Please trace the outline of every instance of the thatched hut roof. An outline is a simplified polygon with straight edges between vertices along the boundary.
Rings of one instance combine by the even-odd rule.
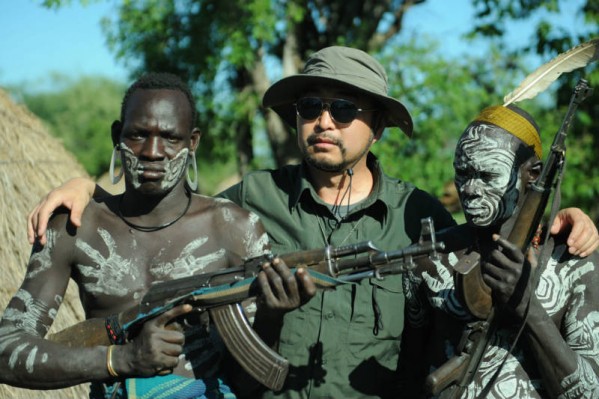
[[[31,248],[27,240],[26,231],[26,218],[28,213],[45,193],[71,177],[87,175],[84,169],[56,138],[51,136],[43,125],[33,114],[23,107],[17,105],[9,98],[8,94],[0,89],[0,238],[3,242],[0,246],[0,266],[3,276],[0,288],[0,314],[4,309],[8,302],[22,282]],[[88,398],[88,384],[61,390],[39,391],[20,389],[0,384],[0,399],[28,398]],[[71,282],[53,327],[51,331],[57,331],[84,319],[83,312],[79,301],[75,283]]]

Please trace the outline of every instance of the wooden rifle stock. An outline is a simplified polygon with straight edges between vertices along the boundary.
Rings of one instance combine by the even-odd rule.
[[[248,298],[256,296],[258,288],[255,279],[261,269],[262,264],[273,259],[272,254],[246,260],[243,265],[216,272],[186,277],[153,284],[140,303],[118,314],[116,318],[128,338],[132,338],[146,321],[180,304],[188,303],[202,311],[208,311],[230,353],[249,374],[268,388],[276,391],[282,389],[288,370],[288,361],[265,344],[249,324],[239,303]],[[421,220],[422,228],[419,242],[399,250],[385,252],[377,249],[370,241],[338,247],[327,246],[323,249],[300,251],[279,256],[290,267],[307,267],[317,285],[324,288],[369,277],[383,278],[387,275],[405,272],[415,266],[413,259],[422,256],[437,257],[437,251],[444,249],[444,243],[436,241],[434,228],[431,217]],[[73,347],[85,347],[111,344],[103,318],[93,318],[77,324],[48,337],[53,341]]]
[[[455,384],[450,394],[441,397],[459,398],[463,391],[472,381],[492,336],[497,328],[497,309],[492,305],[491,291],[482,278],[480,267],[480,254],[473,251],[458,262],[454,268],[456,272],[456,289],[460,292],[465,304],[473,315],[483,320],[472,322],[466,329],[458,346],[458,354],[428,376],[424,386],[430,392],[440,393],[449,386]],[[543,217],[551,194],[565,161],[565,140],[573,117],[579,104],[593,92],[582,78],[577,84],[571,97],[568,110],[560,128],[554,138],[549,154],[538,178],[529,187],[512,229],[507,239],[526,253],[534,235]]]
[[[425,380],[425,388],[427,392],[439,397],[441,399],[456,399],[460,398],[463,391],[470,383],[478,369],[490,338],[496,328],[490,324],[496,322],[493,316],[494,309],[492,309],[491,314],[488,320],[479,320],[468,324],[463,333],[455,355],[427,376]]]
[[[438,396],[444,389],[457,381],[459,381],[466,372],[466,368],[471,355],[464,353],[460,353],[459,355],[454,356],[438,368],[428,375],[425,381],[425,386],[426,392],[430,393],[433,396]]]

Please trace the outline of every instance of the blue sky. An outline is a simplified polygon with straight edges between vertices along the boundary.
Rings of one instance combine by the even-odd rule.
[[[0,0],[0,74],[0,86],[25,82],[35,83],[45,78],[51,72],[59,72],[75,76],[85,74],[101,75],[112,78],[125,81],[127,77],[127,71],[122,63],[117,63],[106,45],[100,26],[100,19],[115,9],[115,1],[92,2],[87,6],[81,6],[78,0],[73,0],[71,5],[65,6],[57,10],[49,10],[39,5],[41,1],[25,0]]]
[[[115,0],[92,1],[86,6],[81,6],[79,0],[72,0],[71,4],[56,10],[50,10],[40,6],[41,0],[0,0],[0,83],[0,87],[24,83],[40,85],[47,84],[50,73],[57,72],[71,76],[86,75],[100,75],[127,82],[127,70],[123,62],[117,62],[106,45],[100,26],[100,18],[115,12],[119,1]],[[425,34],[443,42],[443,48],[455,55],[469,48],[460,37],[468,28],[472,21],[472,10],[469,5],[472,0],[428,0],[422,5],[417,6],[408,12],[402,35],[418,35]],[[512,35],[514,42],[527,41],[530,37],[530,23],[520,23],[512,26]],[[564,13],[560,18],[565,25],[578,26],[582,25],[582,20],[573,13]],[[583,0],[568,0],[573,10]]]

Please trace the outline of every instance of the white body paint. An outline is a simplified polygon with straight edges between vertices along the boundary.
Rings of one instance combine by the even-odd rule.
[[[78,265],[81,274],[89,279],[89,282],[84,283],[85,289],[92,294],[99,294],[124,297],[130,292],[130,288],[127,287],[125,278],[135,280],[140,278],[139,269],[134,265],[132,260],[122,257],[118,252],[117,244],[108,231],[99,228],[97,233],[101,236],[108,251],[108,256],[103,256],[101,251],[92,247],[81,239],[76,239],[76,247],[88,255],[93,262],[89,265]]]
[[[556,248],[543,273],[535,293],[548,315],[555,315],[564,311],[561,328],[562,335],[570,347],[579,354],[579,365],[577,371],[562,381],[562,386],[569,390],[564,399],[585,398],[595,398],[599,391],[599,382],[592,370],[590,362],[594,362],[594,367],[599,367],[599,312],[581,309],[585,302],[584,294],[587,280],[596,272],[595,264],[584,259],[574,258],[564,263],[557,263],[567,249],[564,244]],[[420,278],[412,273],[408,275],[411,286],[406,291],[406,295],[409,312],[407,317],[411,325],[420,326],[430,321],[425,318],[431,316],[427,313],[415,312],[412,308],[420,308],[423,300],[427,301],[431,308],[459,319],[463,319],[464,309],[453,304],[449,291],[455,292],[453,278],[447,278],[449,269],[436,261],[437,274],[423,273]],[[489,398],[505,399],[512,398],[541,398],[541,381],[539,376],[529,375],[523,367],[526,362],[521,348],[517,347],[515,351],[509,355],[489,394]],[[478,398],[484,386],[489,382],[506,355],[516,333],[513,329],[507,330],[500,330],[492,337],[490,346],[484,356],[475,380],[461,398],[468,399]],[[416,287],[425,284],[427,299],[414,297]],[[455,354],[456,348],[446,341],[445,352],[448,358]]]

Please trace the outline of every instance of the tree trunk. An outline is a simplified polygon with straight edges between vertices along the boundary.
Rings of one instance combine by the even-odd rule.
[[[286,125],[278,115],[273,111],[269,109],[263,109],[262,111],[266,124],[266,129],[274,159],[277,167],[293,163],[298,163],[301,159],[298,148],[295,141],[295,135],[292,131],[293,129]],[[257,57],[257,61],[254,70],[252,71],[255,88],[261,104],[262,97],[271,84],[261,57]],[[297,53],[292,50],[287,50],[288,47],[294,47],[286,45],[282,61],[284,77],[298,72],[297,63],[289,60],[295,59],[299,59]],[[291,38],[289,35],[286,43],[294,42],[295,35]],[[290,64],[296,65],[293,68]]]

